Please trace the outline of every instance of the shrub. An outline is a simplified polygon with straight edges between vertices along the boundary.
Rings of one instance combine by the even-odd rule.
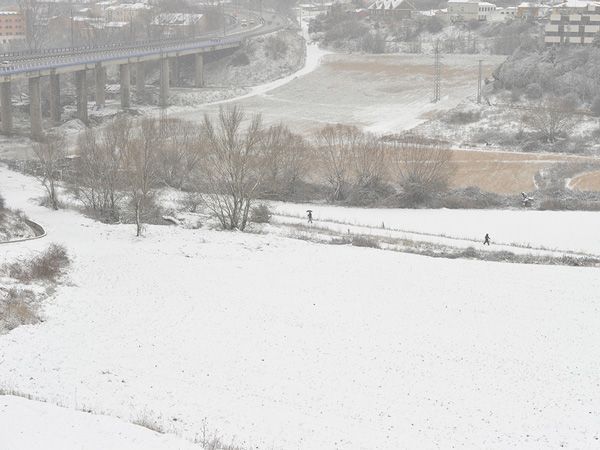
[[[55,244],[51,244],[46,251],[35,257],[26,261],[21,261],[13,263],[8,266],[8,272],[9,276],[23,282],[27,283],[36,280],[45,280],[54,281],[62,275],[64,269],[69,265],[70,261],[66,250],[63,246]]]
[[[478,254],[474,247],[470,246],[468,247],[462,251],[461,256],[461,257],[466,258],[477,258],[478,256]]]
[[[396,192],[392,186],[378,179],[375,179],[366,184],[354,186],[349,190],[348,196],[344,203],[351,206],[371,207],[380,205],[385,202],[385,200],[393,196]]]
[[[271,219],[272,214],[267,204],[262,203],[253,207],[251,212],[250,221],[256,223],[269,223]]]
[[[525,90],[525,94],[529,99],[533,100],[537,100],[541,98],[543,94],[543,92],[542,88],[539,83],[532,83],[527,86]]]
[[[242,66],[246,66],[250,64],[250,60],[247,54],[247,53],[242,51],[235,54],[233,56],[231,60],[231,65],[237,67]]]
[[[367,53],[378,54],[385,53],[386,47],[386,43],[385,38],[382,33],[376,32],[378,33],[366,33],[361,39],[360,44],[361,50]]]
[[[358,236],[353,236],[352,240],[352,244],[353,246],[362,247],[375,248],[379,249],[380,247],[379,242],[373,237],[360,235]]]
[[[455,111],[450,113],[446,119],[446,122],[450,124],[467,124],[476,122],[481,119],[481,113],[478,111]]]
[[[201,194],[197,192],[192,191],[186,193],[183,198],[179,202],[182,208],[183,209],[188,211],[192,213],[196,213],[199,211],[200,207],[203,203],[203,199]]]
[[[0,292],[0,332],[4,331],[9,331],[21,325],[30,324],[34,324],[39,320],[32,304],[35,297],[32,291],[26,290],[9,289],[5,294],[3,300]]]
[[[265,53],[267,57],[274,60],[281,59],[286,53],[288,49],[288,46],[284,39],[278,36],[271,36],[266,39],[265,44]]]
[[[600,95],[597,95],[592,102],[591,107],[591,109],[592,113],[596,116],[600,116]]]
[[[0,223],[1,225],[4,221],[5,217],[5,201],[1,194],[0,197]]]

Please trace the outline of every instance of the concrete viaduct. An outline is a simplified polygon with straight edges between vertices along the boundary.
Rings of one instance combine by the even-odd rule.
[[[159,103],[162,108],[167,106],[170,85],[169,66],[170,60],[187,56],[193,57],[195,62],[194,85],[201,88],[204,84],[203,71],[205,53],[226,49],[236,48],[241,45],[242,37],[225,37],[219,38],[138,43],[134,45],[118,47],[114,46],[90,48],[51,49],[33,54],[16,54],[0,64],[0,117],[2,134],[11,135],[13,127],[11,95],[11,81],[19,79],[28,79],[29,105],[32,138],[39,138],[43,137],[41,77],[50,77],[49,92],[50,117],[53,124],[60,124],[61,116],[60,91],[60,76],[73,73],[76,89],[77,117],[87,124],[88,107],[87,76],[89,70],[93,70],[95,81],[95,104],[101,107],[105,105],[106,66],[118,65],[120,76],[120,100],[122,108],[130,108],[130,78],[133,65],[136,77],[136,93],[141,99],[145,88],[145,64],[149,61],[160,61],[160,80]]]

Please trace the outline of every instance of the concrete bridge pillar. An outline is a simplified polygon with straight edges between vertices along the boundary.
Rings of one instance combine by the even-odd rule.
[[[12,132],[13,121],[12,118],[11,86],[11,81],[4,81],[0,83],[0,117],[2,124],[2,133],[9,136]]]
[[[53,73],[50,75],[49,90],[50,118],[54,126],[60,124],[61,118],[60,90],[60,79],[59,74]]]
[[[195,60],[194,69],[194,85],[196,88],[200,88],[204,86],[204,69],[203,54],[199,53],[194,55]]]
[[[96,63],[94,72],[95,74],[95,97],[96,107],[101,108],[105,107],[105,96],[106,74],[106,70],[101,63]]]
[[[119,66],[120,72],[120,88],[121,108],[130,108],[130,64],[126,63]]]
[[[145,92],[145,64],[142,60],[142,62],[136,62],[136,98],[139,103],[143,103]]]
[[[77,109],[77,116],[80,120],[86,124],[88,123],[87,86],[86,69],[75,72],[76,95]]]
[[[170,85],[169,75],[169,59],[170,58],[166,57],[160,60],[160,87],[159,102],[159,106],[164,108],[168,106],[169,89]]]
[[[43,135],[42,114],[41,100],[40,77],[36,77],[28,78],[29,94],[29,112],[31,124],[31,136],[36,139],[40,139]]]

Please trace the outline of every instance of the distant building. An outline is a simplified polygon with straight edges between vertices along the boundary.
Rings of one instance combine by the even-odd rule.
[[[516,17],[527,19],[534,19],[542,16],[543,7],[540,4],[532,2],[523,2],[517,6]]]
[[[482,2],[463,0],[449,0],[448,5],[448,14],[451,22],[484,21],[491,20],[495,13],[496,9],[496,5],[486,2]]]
[[[0,11],[0,43],[5,44],[11,43],[13,41],[26,39],[26,28],[24,15],[18,11]]]
[[[136,21],[145,17],[149,17],[149,15],[154,8],[144,3],[123,3],[107,6],[104,10],[104,16],[107,21],[122,22]]]
[[[583,2],[579,0],[570,0],[555,6],[550,17],[550,22],[546,25],[544,39],[545,43],[550,45],[563,44],[591,44],[600,31],[600,2]]]
[[[493,14],[488,19],[489,21],[496,22],[503,22],[515,18],[517,13],[517,7],[504,7],[506,8],[497,7]]]
[[[411,18],[416,11],[416,8],[412,0],[377,0],[368,7],[368,9],[370,14],[379,15],[388,14],[403,18]]]
[[[151,23],[153,33],[166,37],[182,37],[195,35],[207,29],[207,19],[205,15],[201,14],[177,13],[163,13],[156,16]]]

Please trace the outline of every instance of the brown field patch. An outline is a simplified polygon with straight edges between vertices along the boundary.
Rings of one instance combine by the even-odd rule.
[[[583,191],[589,191],[600,192],[600,171],[593,171],[581,174],[573,178],[568,186],[572,189]]]
[[[593,161],[593,158],[563,155],[514,153],[486,151],[455,150],[452,161],[456,169],[452,182],[452,187],[461,187],[476,186],[483,190],[503,194],[513,194],[525,191],[535,190],[534,177],[541,169],[546,169],[558,164],[569,164],[575,162],[582,162]],[[600,172],[594,178],[599,180],[598,189],[600,191]]]

